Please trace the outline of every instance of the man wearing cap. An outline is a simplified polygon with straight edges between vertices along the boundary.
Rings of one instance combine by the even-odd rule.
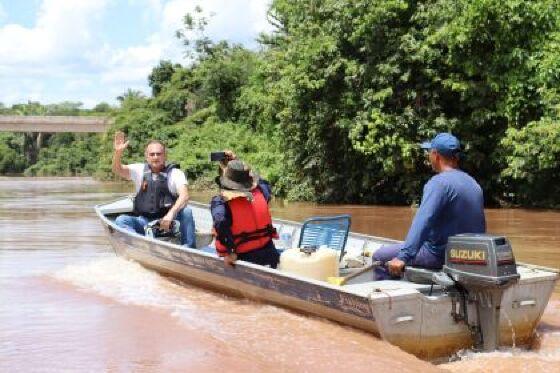
[[[401,276],[405,265],[409,265],[433,269],[440,269],[444,262],[445,248],[449,236],[464,233],[483,233],[487,230],[484,213],[483,193],[479,184],[470,176],[458,168],[460,150],[460,141],[450,133],[439,133],[432,141],[423,143],[422,148],[427,150],[430,163],[433,170],[437,173],[425,184],[421,204],[414,218],[404,243],[382,246],[374,255],[374,259],[388,265],[376,268],[376,279],[380,280]]]
[[[271,190],[269,184],[252,172],[249,166],[236,158],[234,152],[226,151],[226,158],[220,165],[220,176],[215,179],[220,187],[220,194],[211,200],[211,211],[216,238],[216,248],[218,255],[223,256],[225,265],[233,265],[237,259],[276,268],[279,260],[279,254],[274,245],[272,238],[277,238],[277,234],[272,224],[272,220],[268,205],[271,197]]]
[[[128,146],[124,133],[116,132],[114,139],[114,149],[112,169],[114,173],[126,179],[134,182],[136,194],[134,201],[134,210],[132,215],[127,214],[118,216],[115,222],[118,226],[136,233],[144,235],[148,222],[159,219],[159,227],[165,231],[171,230],[174,219],[179,220],[179,230],[181,234],[181,244],[190,247],[195,248],[195,225],[191,209],[187,205],[189,198],[186,176],[175,164],[166,164],[166,149],[162,142],[155,140],[150,141],[145,147],[145,163],[138,163],[126,165],[121,164],[121,158],[124,151]]]

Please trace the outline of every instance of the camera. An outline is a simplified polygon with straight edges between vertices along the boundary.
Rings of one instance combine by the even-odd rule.
[[[226,153],[222,151],[220,152],[211,152],[210,155],[210,161],[221,161],[226,159]]]

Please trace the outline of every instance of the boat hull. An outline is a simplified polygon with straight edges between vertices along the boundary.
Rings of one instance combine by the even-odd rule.
[[[379,335],[375,324],[370,305],[358,296],[341,292],[333,288],[288,276],[279,275],[265,268],[247,263],[239,263],[234,267],[226,267],[221,258],[201,252],[192,252],[192,250],[173,247],[174,245],[147,240],[142,237],[115,230],[112,226],[105,225],[109,240],[117,255],[137,262],[160,273],[174,277],[202,287],[239,297],[272,303],[323,317],[360,328]]]
[[[402,281],[369,281],[363,284],[337,286],[241,261],[234,267],[224,266],[223,260],[216,255],[135,234],[116,226],[113,221],[105,216],[99,205],[96,210],[108,235],[109,240],[117,255],[137,262],[162,274],[174,277],[199,286],[235,296],[273,304],[321,317],[366,331],[384,339],[410,353],[427,360],[437,360],[474,345],[472,333],[464,322],[459,322],[451,315],[457,300],[451,295],[436,288],[433,296],[426,292],[429,286],[407,284]],[[530,346],[533,340],[536,326],[540,319],[558,278],[557,273],[535,268],[520,266],[521,281],[506,290],[502,301],[500,331],[500,343],[504,346]],[[201,225],[207,224],[208,213],[206,209],[194,206],[195,219],[203,217]],[[297,235],[298,223],[279,221],[286,226],[292,224],[291,231]],[[376,237],[355,235],[353,245],[360,238],[375,241]],[[476,308],[470,304],[467,311],[472,317],[476,317]]]

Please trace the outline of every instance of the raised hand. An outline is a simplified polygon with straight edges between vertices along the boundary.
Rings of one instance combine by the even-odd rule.
[[[222,170],[222,172],[226,168],[228,163],[232,160],[237,159],[237,158],[234,152],[230,150],[224,150],[225,155],[226,155],[225,159],[221,160],[219,165]]]
[[[224,152],[226,156],[227,161],[229,161],[233,160],[237,158],[234,152],[230,150],[224,150]]]
[[[121,152],[125,150],[128,146],[129,142],[125,140],[125,135],[123,132],[119,131],[115,133],[114,140],[114,150],[118,152]]]

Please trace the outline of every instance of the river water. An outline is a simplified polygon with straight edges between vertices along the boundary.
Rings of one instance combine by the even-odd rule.
[[[129,193],[129,185],[99,182],[85,178],[0,178],[0,372],[47,372],[70,371],[152,372],[189,371],[309,372],[434,371],[448,370],[460,372],[560,371],[560,292],[557,288],[538,328],[539,337],[532,350],[508,349],[491,354],[463,352],[458,361],[436,366],[420,360],[368,334],[320,319],[301,315],[276,307],[227,297],[166,278],[115,256],[91,207]],[[512,242],[517,260],[556,267],[560,267],[560,211],[486,210],[489,231],[506,234]],[[351,213],[353,231],[400,239],[404,237],[414,213],[413,209],[405,207],[322,205],[274,202],[273,209],[274,216],[295,220],[318,214]],[[195,200],[208,201],[209,193],[191,193]]]

